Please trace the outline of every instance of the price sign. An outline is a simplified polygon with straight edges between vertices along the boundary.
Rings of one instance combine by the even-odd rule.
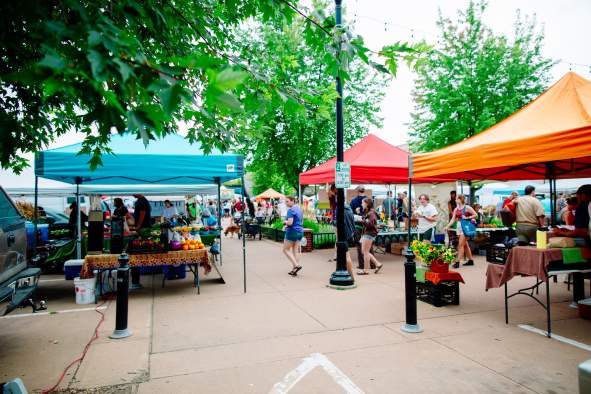
[[[350,163],[346,162],[336,162],[335,171],[335,186],[338,188],[349,188],[351,185],[350,167]]]

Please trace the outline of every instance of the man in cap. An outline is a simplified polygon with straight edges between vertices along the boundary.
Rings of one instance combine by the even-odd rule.
[[[352,210],[355,214],[360,214],[361,212],[362,201],[367,197],[365,194],[365,190],[364,186],[357,186],[356,189],[357,193],[356,197],[351,200],[350,206]]]

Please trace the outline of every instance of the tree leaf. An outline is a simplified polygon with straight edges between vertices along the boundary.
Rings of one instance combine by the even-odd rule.
[[[64,69],[65,65],[65,61],[59,56],[55,53],[47,53],[44,57],[38,64],[40,66],[44,67],[49,68],[55,71],[60,71]]]
[[[99,52],[95,50],[88,50],[87,58],[90,63],[93,77],[98,81],[104,81],[105,79],[103,73],[105,68],[105,64],[103,56]]]
[[[113,60],[119,67],[119,71],[121,75],[123,83],[124,82],[126,82],[129,78],[131,76],[134,74],[134,68],[129,65],[123,61],[119,59],[115,59]]]
[[[229,90],[233,89],[237,87],[245,81],[248,76],[248,73],[244,71],[235,70],[231,68],[226,68],[216,75],[215,83],[215,87],[221,90]]]

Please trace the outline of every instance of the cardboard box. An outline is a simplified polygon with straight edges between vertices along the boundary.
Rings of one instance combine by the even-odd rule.
[[[390,246],[391,252],[392,254],[401,255],[403,254],[403,252],[407,245],[406,243],[392,243]]]

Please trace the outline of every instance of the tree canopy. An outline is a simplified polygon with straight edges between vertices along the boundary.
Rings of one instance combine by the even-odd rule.
[[[415,151],[431,151],[453,144],[478,133],[497,123],[525,105],[542,92],[547,85],[549,77],[548,71],[554,63],[542,55],[543,33],[536,30],[535,18],[522,18],[518,12],[514,27],[514,37],[510,39],[503,35],[496,35],[483,23],[482,18],[487,6],[487,1],[470,1],[465,12],[458,12],[458,18],[455,22],[440,15],[438,23],[442,38],[440,43],[421,65],[413,94],[415,105],[410,126],[411,148]]]
[[[199,141],[207,149],[215,146],[225,151],[236,143],[237,131],[248,128],[249,117],[243,113],[255,113],[276,95],[286,98],[283,103],[295,111],[325,111],[316,99],[334,93],[312,87],[295,90],[273,83],[271,78],[235,54],[232,33],[237,25],[255,19],[265,24],[291,24],[305,16],[305,33],[302,37],[308,45],[333,49],[325,58],[327,72],[348,78],[346,63],[355,56],[385,71],[395,72],[397,61],[420,53],[420,47],[401,43],[382,49],[382,64],[369,61],[363,42],[344,29],[336,29],[332,17],[321,12],[308,16],[302,13],[297,3],[284,0],[213,0],[191,1],[165,0],[48,0],[24,0],[0,2],[0,18],[3,28],[0,34],[0,126],[3,130],[0,145],[0,166],[18,171],[28,164],[21,154],[38,151],[67,132],[74,130],[86,133],[82,152],[91,154],[90,167],[99,166],[112,132],[133,132],[145,144],[155,137],[177,131],[179,123],[186,123],[189,141]],[[342,56],[336,56],[336,47],[344,48]]]
[[[292,96],[276,94],[258,102],[259,110],[248,114],[250,118],[241,134],[242,150],[249,164],[248,170],[254,173],[255,193],[271,187],[291,192],[297,189],[299,173],[313,167],[335,155],[336,144],[335,137],[334,101],[336,97],[335,84],[328,59],[331,55],[324,45],[310,45],[301,37],[307,33],[305,23],[298,21],[288,25],[256,25],[240,29],[236,33],[243,40],[233,40],[238,44],[240,56],[270,77],[271,83],[284,87],[291,91],[305,91],[311,88],[318,93],[312,99],[301,102]],[[381,127],[381,120],[377,116],[387,77],[356,57],[350,61],[347,69],[348,77],[343,99],[344,104],[345,144],[349,146],[367,133],[371,125]]]

